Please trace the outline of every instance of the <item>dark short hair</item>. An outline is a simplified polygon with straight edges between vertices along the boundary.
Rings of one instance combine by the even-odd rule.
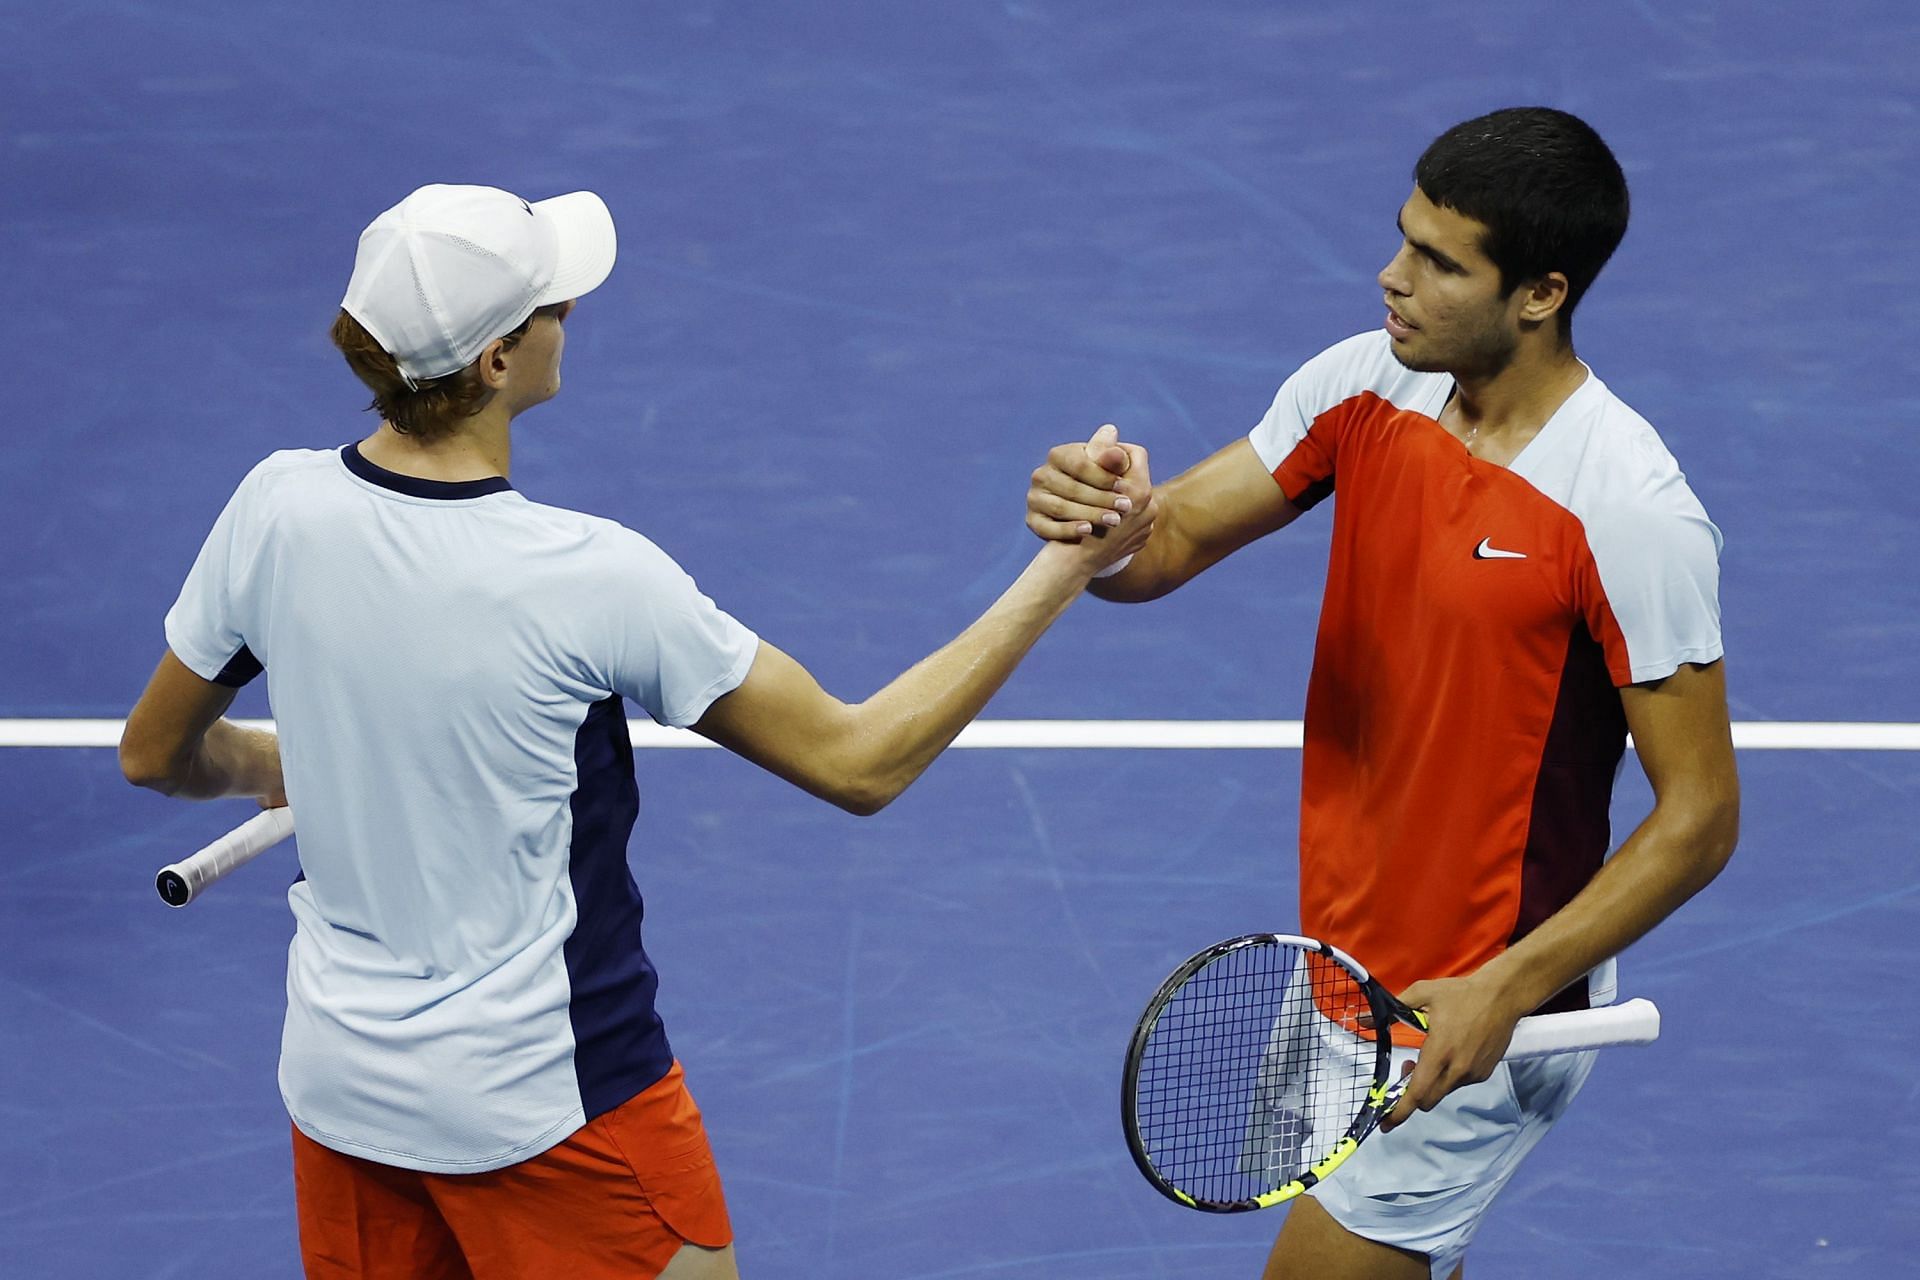
[[[1432,142],[1415,165],[1414,179],[1427,199],[1486,225],[1482,249],[1501,272],[1503,293],[1557,270],[1570,282],[1566,304],[1560,309],[1562,335],[1567,334],[1573,310],[1624,237],[1629,217],[1629,197],[1626,179],[1613,153],[1593,128],[1568,112],[1542,107],[1505,108],[1455,125]]]
[[[474,365],[411,387],[400,372],[394,359],[349,312],[339,310],[329,335],[358,379],[374,394],[367,409],[377,413],[398,432],[427,442],[453,435],[462,420],[479,412],[487,402],[486,390]],[[509,351],[522,339],[537,316],[559,314],[560,303],[534,310],[523,322],[499,339]]]

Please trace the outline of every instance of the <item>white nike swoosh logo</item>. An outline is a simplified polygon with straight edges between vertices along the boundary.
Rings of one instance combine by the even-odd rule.
[[[1493,548],[1490,544],[1490,538],[1483,538],[1473,552],[1475,559],[1503,558],[1522,559],[1527,558],[1526,553]]]

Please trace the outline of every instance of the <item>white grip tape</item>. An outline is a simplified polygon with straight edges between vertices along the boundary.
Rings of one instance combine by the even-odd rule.
[[[164,901],[175,908],[187,906],[203,889],[287,838],[294,831],[294,820],[290,808],[281,807],[264,811],[182,861],[162,868],[156,878],[156,886]]]
[[[1599,1048],[1650,1044],[1658,1038],[1660,1030],[1660,1011],[1649,999],[1637,998],[1623,1003],[1589,1010],[1539,1015],[1519,1020],[1503,1060],[1512,1061]]]

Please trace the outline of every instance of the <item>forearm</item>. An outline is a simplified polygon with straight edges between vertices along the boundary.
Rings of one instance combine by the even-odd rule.
[[[200,800],[234,796],[276,796],[282,794],[283,786],[277,736],[272,732],[246,728],[225,719],[217,719],[197,741],[170,760],[137,763],[123,758],[123,766],[131,782],[177,798]]]
[[[1150,601],[1169,594],[1230,553],[1253,535],[1234,531],[1232,536],[1207,538],[1214,531],[1196,526],[1191,495],[1185,490],[1182,477],[1161,488],[1156,497],[1156,520],[1148,540],[1119,573],[1091,581],[1088,593],[1111,602],[1129,603]]]
[[[1478,976],[1492,979],[1512,1009],[1533,1010],[1600,963],[1617,954],[1659,924],[1717,876],[1731,855],[1737,838],[1737,803],[1731,799],[1692,807],[1658,806],[1579,894],[1517,944],[1484,966]]]
[[[1300,514],[1300,509],[1287,500],[1245,439],[1228,446],[1153,492],[1155,518],[1148,540],[1122,572],[1093,582],[1090,593],[1107,600],[1125,602],[1149,601],[1172,592],[1244,546],[1286,526]]]
[[[1164,596],[1192,577],[1192,573],[1178,573],[1175,568],[1181,559],[1172,543],[1177,535],[1157,525],[1153,535],[1145,546],[1118,573],[1092,580],[1087,589],[1089,594],[1108,602],[1127,603],[1145,602]]]
[[[1003,595],[977,620],[948,644],[918,663],[863,702],[849,708],[840,731],[826,745],[826,754],[856,796],[849,808],[871,813],[904,791],[987,704],[1039,638],[1086,587],[1089,575],[1083,561],[1064,545],[1047,544]]]

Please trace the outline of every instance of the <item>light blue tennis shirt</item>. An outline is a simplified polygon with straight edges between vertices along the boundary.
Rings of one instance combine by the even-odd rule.
[[[487,1171],[536,1156],[663,1077],[673,1057],[653,1002],[658,979],[641,945],[642,901],[625,859],[638,802],[623,697],[663,724],[686,727],[745,678],[758,648],[756,635],[720,609],[650,540],[612,521],[528,501],[503,478],[457,483],[426,481],[382,470],[348,448],[273,453],[244,479],[214,526],[165,622],[170,650],[201,677],[237,687],[265,669],[304,875],[288,892],[294,915],[279,1084],[299,1129],[328,1148],[405,1168],[450,1173]]]

